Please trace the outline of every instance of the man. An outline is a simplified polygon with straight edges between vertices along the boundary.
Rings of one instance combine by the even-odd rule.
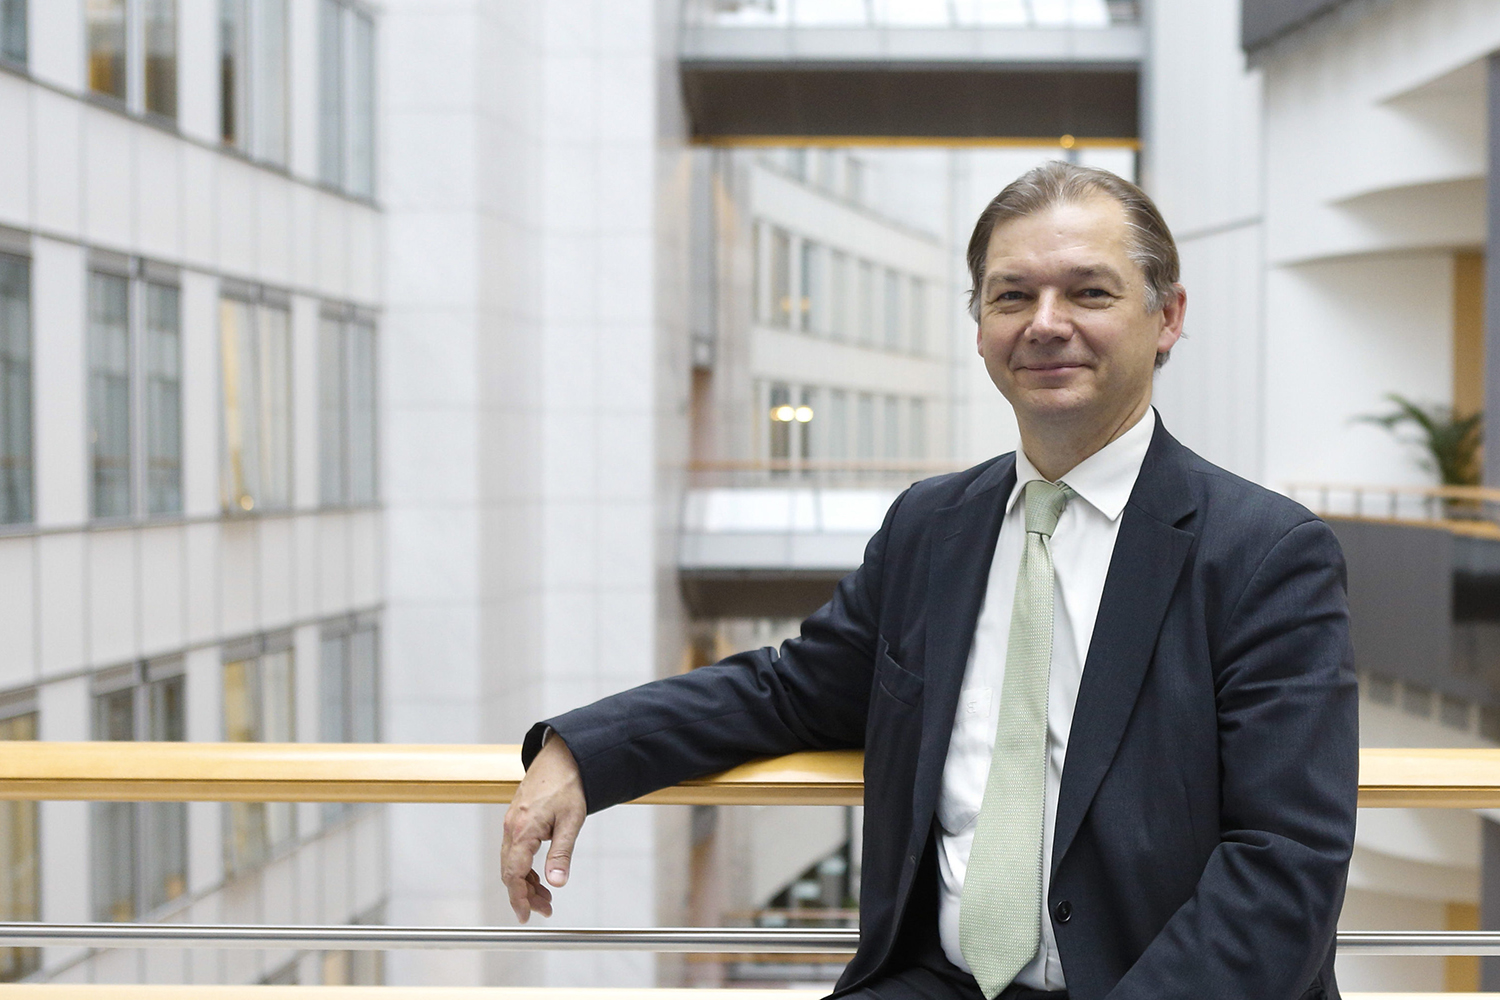
[[[973,469],[916,483],[895,502],[857,570],[779,651],[764,649],[625,693],[541,724],[527,736],[529,771],[506,818],[502,870],[518,918],[551,911],[551,894],[530,863],[548,837],[547,882],[561,886],[583,814],[753,757],[809,748],[865,747],[865,809],[860,948],[839,982],[839,995],[872,998],[1071,998],[1075,1000],[1291,1000],[1336,997],[1332,945],[1353,839],[1357,774],[1357,720],[1341,553],[1329,528],[1298,505],[1213,467],[1170,438],[1150,406],[1153,374],[1181,335],[1186,300],[1171,235],[1152,202],[1137,188],[1105,172],[1053,162],[1014,181],[983,212],[968,249],[978,349],[993,381],[1015,409],[1022,447]]]

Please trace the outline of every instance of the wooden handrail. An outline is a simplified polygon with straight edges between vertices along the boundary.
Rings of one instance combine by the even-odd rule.
[[[399,1000],[817,1000],[828,993],[822,989],[765,989],[731,988],[723,989],[524,987],[270,986],[35,984],[0,984],[0,998],[7,1000],[196,1000]],[[1500,996],[1492,993],[1344,993],[1346,1000],[1483,1000]]]
[[[460,745],[69,742],[14,741],[0,749],[0,799],[37,800],[427,802],[508,803],[523,773],[517,745]],[[1366,749],[1361,752],[1360,805],[1373,807],[1500,808],[1500,749]],[[858,751],[805,752],[759,761],[645,796],[640,802],[667,804],[785,804],[858,805],[862,799],[862,754]]]

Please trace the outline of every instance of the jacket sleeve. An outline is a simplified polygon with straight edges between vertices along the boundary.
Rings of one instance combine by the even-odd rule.
[[[775,648],[768,647],[731,656],[719,663],[634,688],[538,724],[526,735],[522,761],[529,767],[549,725],[566,743],[580,767],[589,813],[689,779],[720,771],[755,758],[806,750],[862,747],[881,602],[881,583],[886,551],[904,492],[892,505],[881,528],[867,545],[862,565],[839,583],[832,599],[802,623],[800,635]]]
[[[1191,898],[1178,910],[1109,996],[1109,1000],[1161,1000],[1210,996],[1226,1000],[1297,1000],[1317,977],[1332,950],[1354,837],[1358,772],[1357,693],[1349,635],[1343,558],[1336,539],[1325,523],[1312,519],[1289,529],[1261,560],[1227,618],[1215,661],[1220,785],[1220,838]]]

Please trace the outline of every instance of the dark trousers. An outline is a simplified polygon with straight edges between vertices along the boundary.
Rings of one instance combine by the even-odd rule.
[[[938,879],[935,836],[930,836],[913,884],[913,889],[892,956],[885,972],[859,989],[844,995],[839,1000],[986,1000],[973,976],[954,965],[942,949],[937,927]],[[1013,985],[1001,992],[998,1000],[1067,1000],[1066,992],[1046,992]]]

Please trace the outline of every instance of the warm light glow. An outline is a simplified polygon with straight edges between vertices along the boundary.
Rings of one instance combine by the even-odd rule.
[[[805,423],[809,422],[813,419],[814,415],[812,408],[804,405],[796,408],[795,413],[795,419],[799,422]]]
[[[254,506],[254,498],[248,495],[242,495],[239,500],[239,504],[243,510],[248,511],[252,510]]]
[[[1078,142],[1072,134],[1065,134],[1060,137],[1059,143],[1063,148],[1068,149],[1074,148]]]
[[[790,422],[796,419],[796,409],[789,405],[782,405],[772,409],[771,414],[773,420],[780,422]]]

